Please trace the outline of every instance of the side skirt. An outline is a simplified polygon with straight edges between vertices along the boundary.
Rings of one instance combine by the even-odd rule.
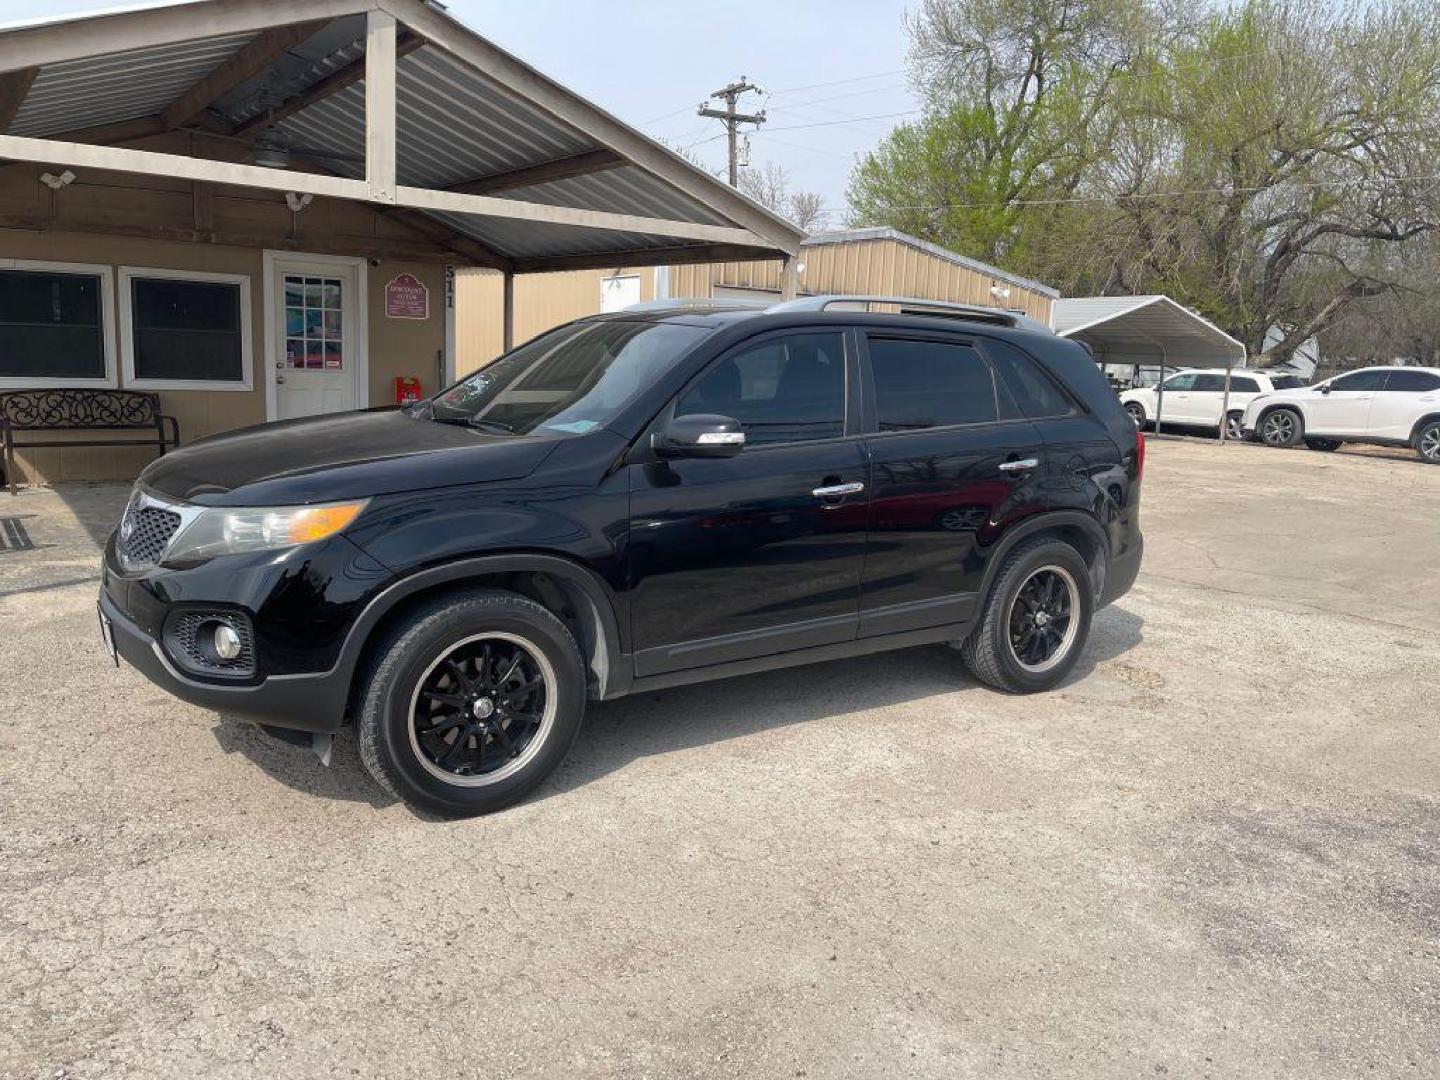
[[[940,643],[962,639],[973,629],[974,621],[965,621],[886,635],[855,639],[730,662],[674,671],[634,679],[627,693],[637,693],[832,660],[922,645]]]

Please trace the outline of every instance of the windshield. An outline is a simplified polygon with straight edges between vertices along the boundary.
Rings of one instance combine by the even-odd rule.
[[[642,389],[709,332],[702,328],[669,323],[611,320],[568,325],[546,334],[501,357],[431,400],[430,417],[440,422],[467,423],[521,435],[535,433],[581,435],[605,424]]]

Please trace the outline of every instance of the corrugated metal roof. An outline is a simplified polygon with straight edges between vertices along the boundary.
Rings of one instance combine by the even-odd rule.
[[[1164,295],[1070,298],[1055,300],[1052,325],[1059,336],[1078,336],[1091,345],[1101,359],[1112,357],[1156,359],[1172,363],[1196,363],[1234,359],[1244,362],[1246,347],[1207,320]]]
[[[403,28],[432,40],[397,61],[397,180],[403,186],[439,190],[484,177],[558,161],[590,151],[614,149],[645,162],[505,192],[498,197],[581,209],[755,230],[757,248],[799,239],[793,227],[690,167],[655,157],[645,139],[593,106],[505,56],[434,7],[398,0],[393,5]],[[159,115],[193,85],[221,66],[268,26],[221,0],[184,4],[165,22],[147,5],[125,14],[75,17],[78,31],[52,44],[53,63],[37,57],[41,70],[8,133],[36,137]],[[279,107],[332,73],[363,60],[366,14],[354,4],[330,2],[323,6],[334,14],[321,29],[211,104],[212,115],[236,126]],[[604,254],[676,246],[674,238],[493,217],[426,212],[508,259]],[[354,179],[364,178],[365,90],[361,79],[284,118],[276,127],[298,155],[310,156],[327,172]],[[108,54],[79,56],[112,40],[167,42]],[[185,24],[202,34],[223,12],[229,35],[186,39]],[[294,4],[294,20],[314,18],[321,5]],[[64,17],[30,22],[15,34],[35,33],[35,27],[70,22]],[[516,71],[513,89],[497,71]],[[18,57],[22,37],[10,43]]]
[[[848,243],[886,239],[906,245],[948,262],[1054,299],[1060,295],[1057,289],[1039,282],[1006,271],[889,227],[870,227],[857,229],[832,231],[808,235],[802,242],[802,247],[820,245]]]
[[[253,34],[220,37],[44,65],[9,129],[9,134],[40,137],[80,128],[124,121],[160,113],[183,93],[253,39]]]

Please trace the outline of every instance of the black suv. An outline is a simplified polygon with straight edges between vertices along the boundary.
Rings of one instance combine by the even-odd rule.
[[[1084,647],[1094,611],[1132,586],[1142,554],[1137,505],[1145,445],[1094,362],[1081,347],[998,313],[879,314],[802,301],[761,311],[686,306],[583,319],[541,335],[431,399],[406,407],[266,425],[202,440],[147,467],[107,548],[99,607],[108,642],[148,678],[183,699],[308,741],[328,756],[329,735],[351,718],[366,768],[387,789],[420,808],[458,816],[494,810],[524,797],[565,757],[589,700],[924,643],[951,642],[979,680],[1009,692],[1045,691],[1065,677]]]

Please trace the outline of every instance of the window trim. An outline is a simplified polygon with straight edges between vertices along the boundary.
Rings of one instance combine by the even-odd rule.
[[[189,390],[223,392],[251,392],[254,388],[253,372],[254,366],[252,334],[251,277],[247,274],[233,274],[205,271],[174,270],[150,267],[120,266],[119,271],[119,295],[124,302],[120,305],[119,330],[125,387],[144,390]],[[131,283],[137,279],[175,280],[239,286],[240,327],[242,379],[238,381],[140,378],[135,373],[134,312],[134,297]]]
[[[0,376],[0,391],[9,390],[78,388],[117,389],[115,283],[114,268],[107,264],[95,264],[4,258],[0,258],[0,270],[10,270],[82,274],[99,277],[100,281],[100,327],[105,373],[103,378],[58,377],[47,379],[13,376]]]

